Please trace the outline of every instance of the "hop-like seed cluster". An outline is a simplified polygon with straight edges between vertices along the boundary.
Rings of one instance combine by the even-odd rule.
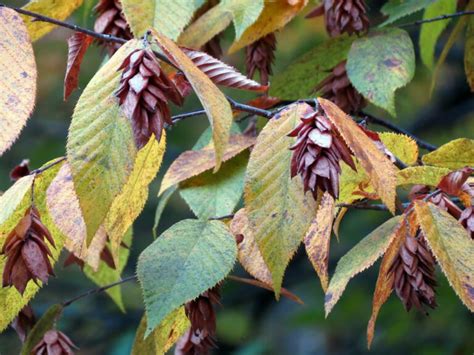
[[[49,259],[52,255],[46,241],[55,246],[53,238],[47,228],[43,225],[38,210],[33,206],[26,211],[24,216],[6,239],[1,252],[6,258],[6,262],[3,273],[3,287],[13,286],[22,294],[23,294],[29,281],[32,280],[36,282],[39,280],[46,283],[50,275],[54,275],[53,269]]]
[[[133,38],[133,35],[122,11],[122,5],[120,0],[100,0],[95,9],[97,16],[94,27],[94,31],[103,34],[107,34],[128,40]],[[109,51],[110,56],[122,45],[119,43],[106,42],[108,43],[104,43]]]
[[[322,191],[328,191],[336,200],[339,195],[339,177],[341,173],[340,161],[342,160],[353,169],[356,169],[352,158],[352,154],[342,139],[333,128],[332,124],[325,116],[321,110],[315,111],[312,109],[301,118],[301,121],[295,129],[288,135],[292,137],[297,137],[296,143],[290,148],[293,152],[291,163],[291,177],[298,175],[302,177],[305,191],[311,191],[315,199],[317,198],[318,188]]]
[[[472,239],[474,239],[474,207],[473,206],[469,207],[468,207],[463,210],[460,216],[459,221],[469,233]]]
[[[420,230],[419,229],[414,237],[407,232],[405,240],[401,247],[398,255],[391,266],[389,272],[393,274],[394,280],[394,289],[408,311],[414,306],[421,311],[423,311],[423,304],[434,309],[437,306],[436,301],[435,288],[437,284],[435,276],[435,261]]]
[[[131,121],[136,144],[138,148],[142,148],[149,140],[153,133],[157,140],[160,140],[165,123],[171,125],[172,123],[168,102],[171,101],[178,105],[182,105],[183,99],[174,82],[168,78],[161,68],[158,60],[152,50],[148,49],[137,49],[128,55],[118,70],[123,70],[120,82],[120,86],[115,94],[118,98],[123,111]]]
[[[269,77],[272,73],[272,65],[275,57],[276,43],[276,37],[274,33],[270,33],[251,44],[246,47],[246,62],[247,74],[249,78],[253,78],[254,75],[258,70],[260,74],[260,82],[264,85],[269,85]]]
[[[16,332],[21,342],[25,342],[28,333],[33,327],[36,322],[36,318],[34,314],[33,310],[30,305],[26,305],[19,313],[16,318],[12,321],[11,326]]]
[[[196,299],[186,304],[185,309],[186,314],[191,323],[191,327],[184,335],[179,342],[176,353],[180,355],[196,355],[207,354],[211,348],[216,347],[215,332],[216,334],[216,317],[214,307],[214,305],[220,304],[220,300],[219,285],[202,294]]]
[[[28,159],[24,159],[21,163],[14,167],[10,172],[10,180],[12,181],[16,181],[22,177],[26,176],[30,174],[29,164],[29,160]]]
[[[40,342],[33,348],[31,354],[34,355],[74,355],[73,349],[78,349],[70,339],[70,338],[63,333],[59,331],[55,330],[48,330],[44,335]]]
[[[310,12],[307,16],[309,18],[324,14],[327,31],[331,37],[334,37],[344,33],[352,34],[355,33],[359,34],[367,31],[369,27],[369,20],[367,16],[365,1],[363,0],[324,0],[324,3]]]
[[[354,88],[350,81],[346,71],[346,62],[345,60],[332,69],[331,74],[319,84],[315,89],[315,91],[321,91],[321,96],[333,102],[346,113],[350,114],[358,112],[366,106],[366,102],[362,95]]]

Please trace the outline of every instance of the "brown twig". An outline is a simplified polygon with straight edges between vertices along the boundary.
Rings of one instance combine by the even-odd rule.
[[[408,23],[400,24],[399,27],[407,27],[420,25],[424,23],[429,23],[453,18],[458,17],[469,15],[474,15],[474,11],[461,11],[454,13],[450,14],[446,14],[431,18],[427,19],[420,20]]]
[[[31,171],[29,175],[36,175],[40,174],[49,169],[66,160],[66,157],[61,157],[56,160],[52,162],[41,168]]]

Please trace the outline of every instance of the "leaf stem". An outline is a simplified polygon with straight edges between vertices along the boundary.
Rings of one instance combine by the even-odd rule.
[[[61,157],[41,168],[31,171],[29,175],[36,175],[40,174],[49,169],[57,165],[66,160],[66,157]]]

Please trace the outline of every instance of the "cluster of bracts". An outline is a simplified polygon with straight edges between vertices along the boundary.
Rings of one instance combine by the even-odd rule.
[[[165,126],[173,124],[168,103],[182,105],[185,97],[191,90],[191,86],[180,72],[170,75],[162,69],[159,59],[149,47],[131,52],[120,66],[121,80],[115,94],[124,114],[131,120],[136,146],[141,149],[153,135],[159,141]],[[304,183],[304,191],[310,191],[316,200],[319,193],[326,191],[337,200],[339,193],[339,181],[342,161],[355,170],[352,152],[322,110],[316,107],[303,114],[298,125],[288,136],[296,137],[291,164],[291,177],[300,175]],[[49,276],[54,275],[50,260],[54,241],[42,221],[39,213],[33,203],[18,224],[8,236],[1,250],[6,259],[2,282],[2,287],[13,286],[23,295],[29,281],[46,283]],[[393,287],[407,309],[436,306],[436,293],[435,260],[413,215],[413,205],[404,210],[404,230],[405,240],[389,271],[393,276]],[[233,69],[217,60],[222,56],[219,34],[213,38],[199,51],[183,49],[199,68],[215,82],[224,85],[258,91],[268,86],[277,42],[275,33],[270,33],[246,47],[246,64],[248,77],[252,78],[258,71],[261,84],[230,75]],[[474,185],[466,183],[473,169],[466,168],[446,176],[434,192],[425,186],[415,186],[410,195],[410,200],[424,199],[442,208],[458,219],[474,239],[474,209],[470,203],[474,198]],[[216,319],[214,307],[220,303],[219,285],[185,305],[185,312],[192,326],[181,338],[176,347],[176,354],[205,354],[216,345]],[[324,16],[327,32],[333,37],[343,34],[360,34],[368,31],[369,23],[364,0],[325,0],[306,17]],[[315,88],[315,92],[332,101],[348,114],[359,113],[366,103],[363,97],[357,92],[348,79],[345,62],[341,62],[332,69],[327,78]],[[99,33],[113,35],[127,40],[134,37],[122,12],[120,0],[100,0],[96,8],[97,17],[94,29]],[[66,335],[54,328],[46,332],[41,340],[33,349],[32,354],[71,354],[76,347]],[[11,324],[24,342],[28,332],[36,322],[31,306],[26,306]],[[370,137],[377,147],[393,160],[393,155],[384,147],[377,134],[362,127],[362,131]],[[12,181],[30,173],[26,160],[11,172]],[[110,268],[116,268],[107,245],[102,252],[101,258]],[[72,253],[66,260],[65,266],[75,263],[82,268],[85,263]],[[102,42],[111,56],[121,46],[117,43]],[[211,0],[200,10],[201,14],[218,3]],[[462,211],[458,205],[460,201],[466,206]]]

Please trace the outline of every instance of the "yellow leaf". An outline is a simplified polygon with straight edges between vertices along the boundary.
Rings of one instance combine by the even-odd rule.
[[[243,237],[242,241],[237,244],[238,248],[238,258],[240,263],[247,272],[257,279],[268,285],[272,286],[272,279],[270,271],[264,261],[249,225],[248,218],[245,209],[240,209],[235,215],[230,225],[230,229],[236,240],[238,240]]]
[[[380,268],[373,299],[372,312],[367,329],[367,334],[368,348],[370,348],[373,339],[375,327],[375,323],[382,305],[386,302],[393,290],[393,277],[390,277],[389,272],[394,260],[399,254],[400,247],[401,247],[405,240],[406,228],[404,221],[402,221],[394,232],[390,244],[383,257]]]
[[[384,133],[379,133],[379,137],[388,150],[392,153],[399,159],[403,162],[408,165],[414,165],[417,161],[419,152],[417,143],[413,139],[406,135],[390,132],[382,132]]]
[[[190,327],[190,323],[184,311],[184,307],[180,307],[169,314],[153,332],[145,339],[145,335],[147,327],[146,315],[144,315],[141,320],[135,338],[131,354],[134,355],[164,355],[186,331]]]
[[[22,20],[14,10],[2,7],[0,10],[0,74],[0,155],[10,148],[19,135],[22,129],[25,125],[34,107],[36,92],[36,83],[37,73],[35,60],[33,50],[27,30]]]
[[[57,227],[65,237],[65,247],[77,257],[89,264],[96,271],[100,261],[100,254],[106,242],[106,234],[105,229],[101,226],[88,247],[86,242],[87,236],[86,226],[81,211],[78,199],[74,189],[70,166],[66,162],[61,168],[47,190],[47,205],[52,218]]]
[[[171,165],[164,177],[160,189],[159,196],[170,187],[215,167],[215,152],[213,144],[209,144],[209,145],[200,150],[193,150],[182,153]],[[251,146],[255,144],[255,138],[247,135],[232,135],[229,140],[229,142],[223,156],[222,161],[226,161],[230,159]]]
[[[23,199],[26,194],[29,194],[34,179],[34,175],[29,175],[19,179],[18,181],[0,196],[0,226],[4,223],[9,219]]]
[[[164,131],[160,142],[157,142],[153,135],[145,146],[138,152],[133,169],[121,193],[116,197],[111,206],[105,221],[105,228],[110,239],[112,247],[112,253],[117,264],[119,261],[119,249],[124,235],[144,208],[148,195],[148,186],[155,177],[161,165],[166,145],[166,136]]]
[[[390,161],[376,146],[373,142],[351,118],[330,101],[322,98],[317,99],[328,117],[335,126],[366,172],[370,178],[370,182],[381,199],[392,213],[395,213],[396,179],[396,175],[397,169]]]
[[[32,0],[22,8],[23,9],[50,17],[60,21],[64,20],[71,15],[73,11],[77,9],[82,4],[83,0]],[[50,23],[38,21],[31,17],[23,16],[25,22],[28,28],[32,41],[36,41],[43,36],[53,30],[56,26]]]
[[[132,170],[137,152],[133,137],[130,121],[121,110],[114,94],[119,85],[121,73],[117,70],[129,53],[142,46],[142,41],[132,40],[122,46],[104,66],[96,73],[83,92],[75,108],[68,134],[67,151],[67,158],[71,168],[75,189],[86,225],[87,231],[87,243],[89,244],[99,228],[103,223],[115,197],[121,192]]]
[[[422,158],[423,163],[427,165],[431,165],[453,169],[458,169],[467,166],[474,167],[474,140],[466,138],[459,138],[445,144],[436,150],[425,155]]]
[[[196,66],[191,60],[175,43],[165,36],[152,29],[152,32],[162,50],[166,53],[167,57],[181,69],[192,86],[203,106],[206,112],[212,128],[215,153],[215,163],[214,172],[218,171],[222,161],[224,153],[229,140],[231,126],[233,119],[232,110],[229,103],[224,95],[209,78],[200,70]]]
[[[349,281],[356,275],[370,267],[387,249],[395,234],[396,229],[401,217],[395,216],[378,227],[363,239],[338,261],[337,267],[328,287],[325,298],[325,306],[326,316],[329,314],[342,295]]]
[[[314,218],[304,239],[305,246],[307,255],[320,279],[322,287],[325,293],[327,291],[329,279],[328,274],[328,270],[329,252],[331,232],[335,214],[335,202],[331,195],[326,191],[322,197],[315,219]]]
[[[256,41],[264,36],[277,30],[283,27],[295,17],[307,4],[308,0],[300,0],[291,2],[291,3],[286,0],[278,0],[274,1],[265,1],[265,6],[261,14],[255,23],[246,30],[238,41],[237,41],[229,48],[229,53],[233,53]]]
[[[417,184],[424,185],[437,186],[442,178],[450,172],[450,169],[438,167],[428,166],[414,166],[401,170],[397,172],[397,186],[406,185]]]
[[[296,104],[289,107],[281,113],[279,117],[271,119],[264,128],[258,137],[257,142],[251,154],[247,170],[244,199],[250,227],[263,258],[271,273],[275,294],[279,297],[283,276],[287,265],[300,244],[314,216],[316,209],[316,202],[311,194],[304,195],[302,179],[298,176],[292,179],[290,175],[290,164],[292,153],[289,149],[295,139],[287,136],[299,121],[301,116],[311,108],[306,104]]]
[[[458,221],[447,212],[432,204],[421,201],[415,201],[415,208],[416,217],[430,248],[453,289],[461,300],[472,313],[474,311],[474,244],[467,231]]]
[[[339,198],[338,197],[337,203],[345,203],[349,204],[364,197],[353,193],[358,190],[359,190],[361,185],[368,185],[365,191],[370,193],[375,192],[370,184],[370,180],[360,163],[357,161],[355,162],[357,171],[352,170],[348,165],[343,162],[341,164],[341,169]]]

